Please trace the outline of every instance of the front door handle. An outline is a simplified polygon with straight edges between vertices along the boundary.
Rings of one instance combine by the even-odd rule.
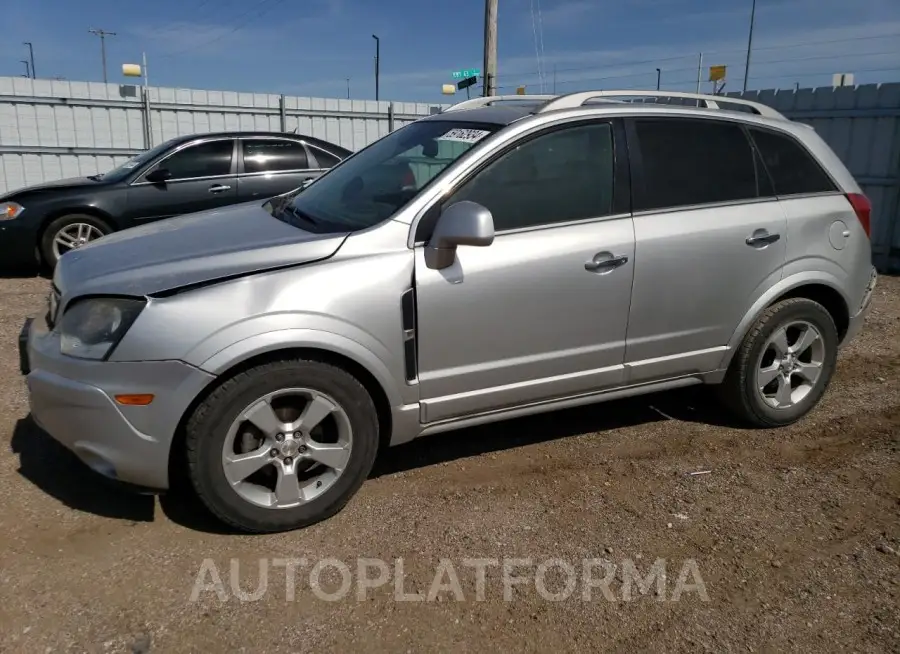
[[[764,230],[758,230],[745,240],[747,245],[754,247],[763,247],[773,243],[780,239],[780,234],[771,234]]]
[[[628,262],[628,257],[624,255],[613,255],[605,252],[603,253],[598,253],[592,260],[585,263],[584,266],[585,270],[592,272],[605,273],[621,266]]]
[[[232,189],[230,185],[217,185],[210,186],[208,190],[211,193],[218,193]]]

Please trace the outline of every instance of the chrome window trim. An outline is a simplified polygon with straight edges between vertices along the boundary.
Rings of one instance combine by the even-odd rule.
[[[145,176],[153,169],[172,156],[192,146],[213,142],[224,141],[232,141],[231,167],[233,168],[235,161],[234,142],[236,137],[230,136],[220,136],[218,137],[200,137],[183,143],[157,160],[149,164],[145,170],[133,181],[128,186],[135,186],[154,185],[153,182],[142,181]],[[166,181],[166,183],[174,183],[186,181],[193,181],[209,179],[217,179],[234,177],[236,173],[229,172],[228,174],[222,175],[171,179]]]

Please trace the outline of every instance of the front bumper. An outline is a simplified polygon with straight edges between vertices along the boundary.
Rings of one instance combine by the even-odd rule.
[[[169,486],[169,454],[172,441],[182,417],[195,397],[213,379],[211,375],[180,361],[142,362],[100,362],[79,360],[59,354],[59,336],[47,330],[45,320],[38,318],[29,322],[20,341],[20,359],[26,376],[31,414],[35,423],[61,444],[72,451],[93,470],[115,481],[147,489],[166,490]],[[149,406],[122,406],[115,401],[114,395],[152,393],[155,399]]]
[[[37,230],[18,219],[0,222],[0,267],[11,267],[37,264],[36,250],[37,244]]]
[[[860,332],[865,322],[866,317],[870,311],[875,289],[877,285],[877,273],[876,268],[872,267],[869,280],[863,298],[855,314],[850,317],[848,328],[841,345],[849,344]]]

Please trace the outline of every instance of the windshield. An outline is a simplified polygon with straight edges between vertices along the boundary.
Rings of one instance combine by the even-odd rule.
[[[178,139],[173,139],[160,144],[149,150],[142,152],[115,168],[101,175],[95,176],[95,179],[106,181],[118,181],[128,176],[136,168],[152,160],[172,147],[173,142]]]
[[[338,165],[308,186],[276,199],[268,206],[275,217],[307,230],[317,232],[356,231],[373,226],[391,217],[408,203],[446,168],[476,144],[500,129],[500,125],[452,121],[427,120],[412,123],[384,137]]]

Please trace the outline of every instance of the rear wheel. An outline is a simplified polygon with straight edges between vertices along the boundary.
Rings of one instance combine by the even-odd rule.
[[[332,516],[344,506],[364,482],[374,462],[378,443],[378,421],[374,404],[362,384],[343,369],[316,361],[295,360],[270,363],[241,373],[223,383],[196,410],[188,423],[186,441],[189,476],[201,500],[219,519],[241,530],[255,533],[285,531],[305,526]]]
[[[836,363],[838,344],[838,335],[833,319],[826,309],[816,302],[805,298],[791,298],[773,305],[759,319],[747,335],[736,354],[720,390],[724,401],[738,416],[759,427],[774,427],[788,425],[802,418],[816,406],[830,383]]]
[[[106,222],[93,216],[84,214],[69,214],[53,220],[46,228],[43,233],[40,244],[40,251],[43,262],[50,268],[54,267],[62,255],[68,252],[110,233],[112,229]]]

